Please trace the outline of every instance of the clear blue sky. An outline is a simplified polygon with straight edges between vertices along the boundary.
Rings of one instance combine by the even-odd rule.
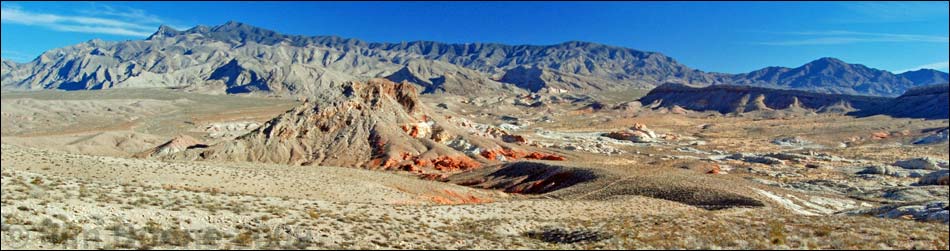
[[[97,38],[108,40],[144,39],[161,24],[185,29],[200,24],[212,26],[233,20],[289,34],[314,35],[336,35],[378,42],[429,40],[458,43],[475,42],[496,42],[510,44],[552,44],[573,40],[588,41],[664,53],[691,67],[707,71],[738,73],[770,66],[796,67],[819,57],[835,57],[849,62],[897,72],[923,67],[948,71],[948,2],[632,2],[277,2],[4,2],[2,6],[2,57],[22,62],[31,60],[44,51]]]

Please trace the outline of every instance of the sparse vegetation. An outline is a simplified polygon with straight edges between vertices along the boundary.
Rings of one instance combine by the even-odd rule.
[[[579,137],[596,131],[609,131],[643,121],[659,133],[701,139],[706,145],[689,145],[691,153],[679,150],[693,139],[649,146],[611,145],[625,154],[607,156],[556,148],[571,160],[564,165],[593,166],[619,178],[603,183],[579,182],[576,194],[550,193],[535,195],[509,194],[421,180],[403,172],[384,172],[333,167],[294,166],[231,162],[180,162],[100,156],[69,148],[42,149],[19,146],[25,140],[5,137],[3,147],[2,194],[4,251],[10,240],[23,240],[29,248],[74,248],[77,240],[90,249],[181,249],[202,248],[233,249],[261,248],[372,249],[723,249],[785,248],[796,249],[948,249],[947,225],[909,220],[826,214],[803,216],[751,188],[761,189],[791,202],[828,203],[851,201],[847,195],[824,191],[832,201],[808,201],[812,193],[803,189],[834,187],[856,190],[910,182],[911,178],[871,177],[857,179],[843,171],[853,165],[846,161],[820,160],[834,157],[853,161],[889,163],[906,156],[945,157],[946,146],[886,147],[884,141],[857,142],[855,147],[790,152],[807,155],[810,159],[777,166],[722,159],[723,174],[708,174],[709,155],[696,152],[781,151],[768,140],[777,135],[804,135],[819,144],[831,145],[872,128],[904,129],[887,118],[852,119],[836,115],[813,116],[794,123],[780,119],[699,115],[677,116],[648,114],[626,117],[614,113],[568,114],[545,123],[538,117],[526,118],[513,110],[504,116],[522,116],[521,121],[539,120],[532,126]],[[208,108],[202,112],[167,113],[175,119],[186,118],[198,127],[209,121],[240,118],[243,107],[238,103],[236,115]],[[426,102],[447,102],[462,115],[489,125],[498,114],[479,116],[486,111],[473,102],[464,104],[426,95]],[[461,198],[487,198],[492,202],[438,205],[429,199],[438,196],[449,198],[447,190]],[[168,133],[168,127],[150,117],[139,125],[151,132]],[[944,126],[941,121],[916,121],[907,130]],[[262,121],[287,109],[260,106]],[[545,143],[564,143],[553,139],[527,137]],[[40,127],[35,133],[55,131],[52,125]],[[620,103],[624,96],[616,94],[608,97]],[[872,200],[861,200],[856,203],[880,204]],[[712,207],[735,204],[749,207]],[[671,189],[673,183],[690,185]],[[11,238],[24,230],[30,234]],[[699,205],[696,201],[717,203]]]

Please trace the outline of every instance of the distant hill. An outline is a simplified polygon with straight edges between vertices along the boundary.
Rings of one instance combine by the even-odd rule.
[[[853,115],[864,116],[883,114],[895,117],[920,118],[929,119],[946,119],[950,118],[950,84],[944,83],[913,88],[902,95],[887,102],[871,108],[855,112]]]
[[[734,114],[759,111],[813,112],[820,113],[831,112],[859,116],[887,115],[894,117],[936,119],[950,119],[948,112],[948,92],[950,85],[946,83],[913,88],[897,98],[822,93],[748,86],[726,85],[716,85],[704,87],[692,86],[674,83],[669,83],[657,87],[639,100],[644,106],[654,108],[672,108],[677,107],[689,110],[702,111],[714,111],[725,114],[730,113]]]
[[[834,58],[821,58],[796,68],[770,67],[748,73],[729,76],[724,82],[735,85],[743,85],[787,89],[804,90],[824,93],[862,95],[891,96],[897,96],[914,87],[937,83],[946,82],[948,77],[947,73],[931,70],[922,70],[900,74],[894,74],[890,72],[871,68],[858,64],[849,64]]]
[[[950,83],[950,77],[948,77],[948,73],[942,72],[936,70],[928,69],[921,69],[914,71],[910,71],[899,74],[898,75],[903,77],[913,82],[918,86],[926,85],[930,85],[944,83]]]
[[[834,108],[846,107],[850,109],[867,109],[888,101],[888,98],[878,97],[820,93],[795,90],[787,90],[748,86],[726,85],[717,85],[705,87],[698,87],[672,83],[659,86],[640,99],[641,104],[656,107],[669,107],[678,106],[688,110],[705,111],[716,111],[722,113],[740,113],[754,111],[792,109],[805,109],[817,111],[828,111]]]

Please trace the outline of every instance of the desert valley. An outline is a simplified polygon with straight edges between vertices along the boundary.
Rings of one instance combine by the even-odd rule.
[[[234,21],[223,24],[179,30],[164,25],[146,39],[119,41],[95,40],[49,51],[26,63],[2,61],[2,249],[172,249],[195,248],[230,249],[272,248],[291,249],[937,249],[950,249],[948,107],[948,74],[928,69],[897,74],[831,58],[820,58],[797,68],[771,67],[743,74],[714,73],[690,68],[663,54],[588,42],[568,42],[551,45],[458,44],[431,42],[377,43],[342,37],[288,35]]]

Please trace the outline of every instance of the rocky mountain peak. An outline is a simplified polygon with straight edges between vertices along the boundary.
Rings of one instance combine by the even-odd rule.
[[[830,71],[832,72],[837,71],[848,70],[852,68],[867,68],[862,65],[855,65],[849,64],[839,59],[830,57],[825,57],[812,61],[796,69],[807,71],[820,72]]]
[[[190,29],[186,30],[186,32],[191,33],[206,33],[210,32],[211,29],[212,28],[204,25],[198,25]]]
[[[176,29],[166,25],[160,25],[157,30],[156,32],[155,32],[146,39],[148,40],[152,40],[156,38],[169,37],[178,36],[181,32],[177,30]]]
[[[775,88],[802,90],[825,93],[857,95],[888,96],[898,96],[908,89],[917,86],[933,83],[940,80],[939,74],[911,79],[901,75],[896,75],[888,71],[871,68],[860,64],[850,64],[836,58],[825,57],[807,63],[797,68],[770,67],[748,73],[730,76],[728,81],[723,81],[731,84],[746,85]]]
[[[843,65],[849,65],[849,64],[837,58],[831,57],[822,57],[811,62],[808,64],[815,64],[832,65],[836,65],[840,66]]]
[[[253,30],[264,30],[264,29],[236,21],[231,20],[223,24],[212,27],[212,31],[217,32],[228,32],[232,31]]]
[[[7,89],[64,89],[68,90],[121,87],[183,87],[220,94],[243,93],[266,93],[284,96],[306,96],[321,93],[344,82],[384,76],[398,82],[409,81],[425,93],[448,93],[466,95],[504,89],[508,90],[585,92],[621,88],[651,88],[663,82],[693,83],[702,85],[729,84],[859,95],[898,96],[910,87],[947,82],[946,72],[918,71],[897,75],[832,58],[821,58],[797,68],[772,67],[744,74],[710,73],[692,69],[663,54],[589,42],[573,41],[550,45],[509,45],[493,43],[456,44],[427,41],[396,43],[365,42],[358,39],[327,36],[286,35],[235,21],[216,26],[199,26],[182,31],[163,25],[146,40],[86,43],[47,51],[33,62],[21,64],[2,76],[2,88]],[[225,44],[203,43],[199,40],[221,41]],[[227,85],[223,92],[218,86],[221,80]],[[238,59],[241,65],[232,64],[231,59]],[[173,41],[159,38],[177,37]]]

